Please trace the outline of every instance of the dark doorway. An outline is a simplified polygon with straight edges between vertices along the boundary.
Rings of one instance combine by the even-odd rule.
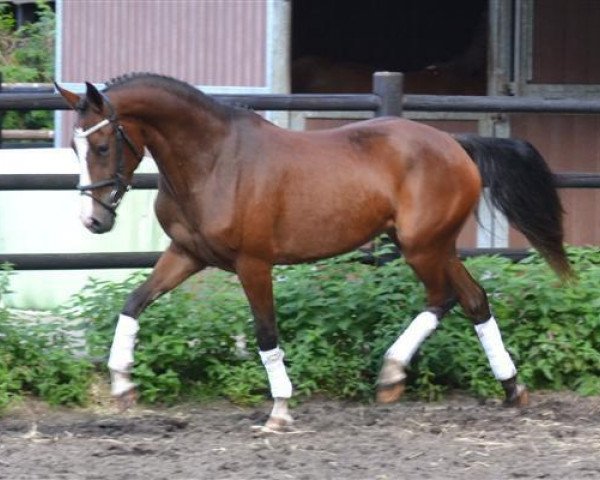
[[[451,93],[476,94],[485,93],[487,18],[487,0],[462,0],[458,2],[441,2],[437,0],[386,0],[372,1],[348,0],[341,2],[330,0],[294,0],[292,6],[292,90],[296,92],[359,91],[370,90],[370,75],[377,70],[413,72],[412,77],[407,75],[407,91],[427,93]],[[322,81],[328,74],[331,78]]]

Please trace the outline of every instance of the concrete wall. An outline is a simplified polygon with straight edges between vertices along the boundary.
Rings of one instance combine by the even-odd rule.
[[[103,235],[95,235],[87,231],[79,220],[80,195],[75,191],[14,191],[0,192],[0,251],[7,253],[64,253],[126,251],[150,251],[163,250],[169,242],[154,217],[153,202],[156,192],[151,190],[131,190],[125,197],[120,207],[115,230]],[[3,300],[7,306],[23,309],[50,309],[65,303],[73,294],[79,291],[89,277],[108,279],[122,279],[131,272],[121,270],[92,270],[88,271],[38,271],[16,272],[11,279],[11,288],[14,292]],[[0,150],[0,173],[79,173],[77,160],[71,149],[34,149],[30,150]],[[145,159],[139,171],[155,171],[155,167],[150,159]]]

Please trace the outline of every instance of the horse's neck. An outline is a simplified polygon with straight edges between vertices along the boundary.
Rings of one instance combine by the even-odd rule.
[[[212,161],[217,157],[223,140],[228,134],[231,122],[229,118],[208,102],[205,108],[201,103],[190,105],[177,98],[173,98],[166,94],[160,94],[149,98],[139,97],[130,102],[125,113],[141,123],[145,145],[151,153],[161,173],[172,181],[177,181],[177,177],[181,177],[181,183],[185,181],[185,175],[191,172],[199,173],[210,170]]]

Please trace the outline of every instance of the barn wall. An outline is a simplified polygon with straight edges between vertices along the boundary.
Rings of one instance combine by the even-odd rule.
[[[596,97],[600,92],[600,58],[592,45],[600,45],[600,2],[593,0],[521,0],[530,11],[532,18],[521,25],[523,44],[528,44],[519,54],[523,68],[520,72],[523,91],[518,93],[555,98],[578,98]],[[509,116],[511,137],[525,138],[535,145],[556,172],[577,172],[600,173],[600,115],[513,114]],[[596,189],[564,189],[559,192],[564,205],[566,242],[576,245],[600,245],[600,191]],[[511,229],[509,245],[517,247],[528,245],[524,237]],[[530,41],[526,35],[531,35]]]
[[[531,83],[582,84],[600,84],[600,57],[596,48],[600,45],[600,3],[596,0],[543,0],[534,3],[532,76]]]
[[[511,116],[511,127],[513,136],[527,139],[536,146],[549,163],[552,170],[556,172],[577,172],[600,173],[600,116],[566,115],[541,115],[523,114]],[[560,193],[565,212],[565,227],[567,243],[575,245],[600,245],[600,189],[561,189]],[[521,235],[512,231],[510,239],[511,246],[522,246],[527,244]]]
[[[131,1],[97,0],[62,0],[60,66],[61,82],[81,82],[85,80],[100,82],[121,74],[134,71],[149,71],[174,76],[194,84],[209,85],[266,86],[265,64],[267,4],[266,0],[250,1],[223,0]]]

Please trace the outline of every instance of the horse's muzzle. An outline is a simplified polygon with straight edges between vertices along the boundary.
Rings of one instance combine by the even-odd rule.
[[[81,219],[85,227],[91,232],[95,234],[101,234],[105,233],[109,231],[113,228],[114,224],[114,217],[110,216],[105,217],[104,219],[100,219],[94,216],[89,217]]]

